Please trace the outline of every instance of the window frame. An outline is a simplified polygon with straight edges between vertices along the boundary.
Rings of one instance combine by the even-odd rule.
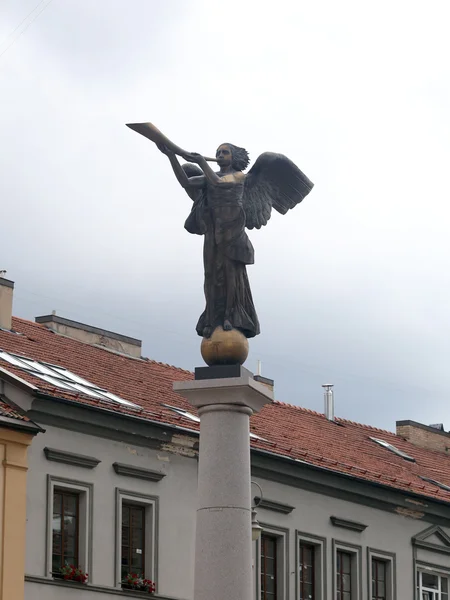
[[[336,583],[337,565],[337,552],[340,551],[351,554],[351,600],[361,600],[362,596],[362,546],[349,543],[333,539],[332,542],[332,590],[333,598],[336,599],[337,595]]]
[[[53,517],[54,493],[55,489],[78,494],[79,498],[78,503],[78,561],[79,565],[84,571],[89,573],[89,582],[93,581],[92,559],[93,553],[92,522],[93,524],[93,484],[56,476],[47,475],[47,510],[46,533],[46,548],[45,577],[53,579],[52,563],[53,529],[52,525]]]
[[[261,535],[265,534],[273,537],[277,539],[276,552],[276,575],[277,579],[276,584],[276,600],[283,600],[289,597],[289,529],[283,528],[260,522],[262,528]],[[261,600],[261,538],[259,538],[254,545],[255,551],[255,594],[256,600]]]
[[[368,584],[368,596],[369,600],[372,600],[372,559],[383,561],[387,564],[386,575],[386,587],[387,591],[386,600],[397,600],[397,589],[396,554],[389,552],[368,547],[367,550],[367,562]]]
[[[116,487],[115,492],[116,515],[115,526],[115,587],[121,590],[121,578],[122,538],[122,507],[124,503],[129,504],[134,504],[145,508],[145,521],[144,542],[145,546],[144,563],[144,571],[145,577],[152,580],[156,585],[156,592],[158,587],[158,546],[159,534],[158,530],[159,518],[159,497],[144,494]]]
[[[295,558],[296,578],[296,597],[298,600],[300,593],[300,573],[299,569],[300,563],[300,546],[301,542],[311,545],[315,547],[315,553],[314,558],[315,564],[314,591],[316,598],[313,600],[325,600],[327,597],[327,538],[296,530],[296,554]]]

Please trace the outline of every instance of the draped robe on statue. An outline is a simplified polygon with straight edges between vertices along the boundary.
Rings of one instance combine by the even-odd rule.
[[[204,288],[206,307],[199,319],[196,328],[198,335],[202,336],[206,326],[213,330],[218,326],[223,326],[225,320],[229,319],[233,327],[239,330],[248,338],[258,335],[260,331],[258,319],[254,305],[246,270],[246,265],[254,263],[254,249],[245,231],[246,217],[242,201],[244,186],[243,182],[234,185],[226,190],[209,184],[203,189],[193,194],[194,204],[185,225],[186,230],[193,234],[204,235],[204,267],[205,277]]]

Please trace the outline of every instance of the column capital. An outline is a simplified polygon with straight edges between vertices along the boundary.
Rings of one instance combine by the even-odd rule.
[[[249,407],[255,413],[260,411],[264,405],[273,402],[273,391],[265,385],[255,380],[253,374],[241,366],[236,376],[214,377],[215,371],[211,371],[213,375],[212,379],[204,378],[207,373],[207,367],[202,374],[202,378],[188,381],[174,382],[173,390],[188,400],[192,406],[198,408],[215,405],[228,405],[231,411],[233,406]]]

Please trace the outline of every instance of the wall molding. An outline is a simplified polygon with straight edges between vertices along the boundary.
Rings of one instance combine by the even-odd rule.
[[[335,516],[330,516],[330,520],[334,526],[347,529],[358,532],[363,532],[367,527],[367,525],[349,520],[340,518]]]
[[[257,509],[262,508],[285,514],[290,514],[295,508],[295,507],[287,504],[272,500],[264,498],[261,499],[258,495],[254,498],[255,504]]]
[[[119,475],[137,478],[146,480],[151,481],[158,482],[166,476],[166,473],[161,472],[125,464],[116,462],[112,465],[115,472]]]
[[[47,447],[43,450],[47,459],[47,460],[81,467],[91,469],[95,468],[101,461],[99,459],[92,457],[69,452]]]

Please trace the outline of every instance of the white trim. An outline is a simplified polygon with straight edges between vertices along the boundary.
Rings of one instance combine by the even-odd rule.
[[[370,596],[372,592],[372,561],[373,559],[382,561],[386,563],[386,579],[385,583],[386,587],[386,600],[396,600],[396,558],[394,554],[370,548],[367,549],[368,562],[367,567],[369,591]]]
[[[362,596],[362,547],[359,545],[355,545],[333,539],[333,571],[332,575],[333,579],[333,592],[336,596],[336,584],[337,562],[337,552],[340,551],[350,554],[352,556],[351,561],[351,600],[361,600]]]
[[[46,554],[45,569],[45,577],[52,579],[52,535],[53,501],[55,488],[79,493],[80,497],[79,506],[79,538],[78,542],[79,546],[79,565],[83,570],[89,574],[89,581],[92,582],[92,523],[93,491],[93,485],[91,484],[48,475],[47,510]]]
[[[313,545],[315,549],[314,561],[315,579],[314,585],[315,589],[315,595],[318,600],[326,600],[327,596],[326,594],[327,586],[326,546],[327,544],[326,538],[320,537],[297,531],[296,534],[296,559],[295,570],[297,598],[300,596],[300,570],[299,566],[300,556],[300,543],[303,542]]]
[[[277,600],[284,600],[289,597],[289,530],[266,524],[260,523],[262,530],[261,535],[266,534],[273,536],[277,538],[276,547],[276,552],[277,570],[276,574],[277,580]],[[254,563],[256,567],[255,572],[256,579],[255,584],[255,596],[257,600],[261,597],[261,540],[259,537],[254,545],[255,555]]]
[[[122,506],[124,501],[140,505],[145,507],[145,558],[144,573],[146,578],[150,579],[158,586],[157,576],[158,556],[157,544],[158,540],[158,512],[159,498],[155,496],[150,496],[122,489],[116,488],[116,538],[115,549],[115,587],[121,589],[121,540],[122,518]]]

